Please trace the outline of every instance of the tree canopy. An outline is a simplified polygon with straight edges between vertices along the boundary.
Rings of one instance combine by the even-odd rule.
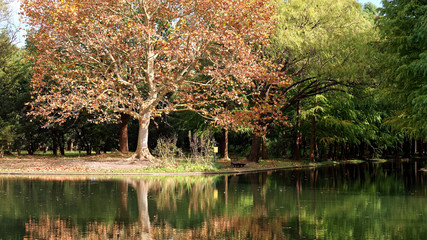
[[[384,72],[385,87],[384,92],[388,100],[394,103],[396,107],[395,116],[390,118],[388,122],[397,129],[402,129],[406,132],[415,137],[427,139],[427,72],[427,6],[424,1],[418,0],[395,0],[391,1],[383,1],[383,7],[380,11],[381,15],[378,21],[378,25],[383,37],[382,48],[387,54],[386,59],[388,64]]]
[[[234,82],[246,82],[264,72],[258,65],[252,46],[267,39],[272,28],[270,18],[273,8],[266,0],[246,1],[235,0],[213,1],[206,0],[197,2],[179,0],[169,1],[158,0],[140,1],[85,1],[73,0],[59,1],[25,0],[22,6],[30,27],[29,38],[36,50],[32,53],[34,64],[34,71],[32,86],[37,97],[33,103],[33,114],[42,116],[50,123],[63,123],[66,119],[74,117],[83,109],[97,114],[101,121],[110,120],[112,114],[125,113],[139,120],[139,136],[136,158],[152,158],[147,148],[148,128],[151,116],[164,109],[157,106],[165,100],[168,109],[174,109],[174,103],[167,98],[167,94],[173,91],[177,96],[182,95],[191,102],[197,103],[222,94],[237,94],[236,89],[226,89]],[[207,82],[195,82],[194,77],[197,73],[211,76]],[[206,67],[202,65],[202,60],[210,62]],[[209,92],[197,89],[210,88]]]
[[[129,150],[136,152],[132,159],[154,159],[149,150],[155,150],[154,156],[163,151],[157,143],[168,143],[174,154],[191,156],[196,150],[195,141],[206,135],[210,145],[220,142],[222,156],[227,159],[228,140],[230,153],[248,156],[247,160],[257,162],[260,156],[308,158],[312,161],[375,157],[399,157],[403,149],[405,157],[427,153],[427,103],[426,5],[422,0],[383,0],[382,9],[370,4],[362,5],[353,0],[300,0],[278,1],[256,0],[200,0],[196,1],[174,0],[89,1],[77,0],[22,0],[22,16],[28,27],[28,38],[25,50],[13,46],[14,31],[8,23],[7,3],[0,0],[0,19],[3,23],[0,36],[0,154],[26,149],[30,155],[40,150],[64,154],[65,149],[77,149],[88,154],[117,149],[118,121],[122,136],[126,133],[125,122],[129,122]]]

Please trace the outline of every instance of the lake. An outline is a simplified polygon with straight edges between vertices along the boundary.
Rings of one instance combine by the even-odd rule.
[[[10,177],[6,176],[0,177],[0,239],[424,239],[427,235],[427,175],[418,170],[426,165],[422,159],[398,162],[346,164],[303,170],[287,170],[250,174],[221,176],[122,178],[116,179],[81,177]]]

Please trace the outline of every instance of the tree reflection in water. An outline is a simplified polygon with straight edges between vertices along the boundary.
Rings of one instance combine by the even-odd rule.
[[[76,181],[61,181],[21,180],[0,178],[0,196],[5,196],[0,199],[0,206],[0,239],[16,238],[15,235],[4,235],[3,231],[20,231],[4,227],[13,218],[16,224],[25,219],[25,230],[17,238],[36,239],[228,239],[374,239],[380,238],[393,239],[397,238],[418,239],[427,235],[427,207],[424,203],[427,198],[427,188],[424,184],[426,175],[415,170],[425,166],[422,162],[416,163],[395,162],[386,164],[341,165],[325,168],[241,175],[234,175],[215,177],[193,177],[133,179],[94,181],[83,179]]]
[[[70,224],[70,221],[64,220],[59,216],[51,216],[47,214],[42,215],[38,221],[31,220],[26,223],[26,229],[27,235],[25,239],[152,239],[149,214],[148,209],[148,192],[151,186],[155,185],[154,181],[128,179],[119,181],[120,195],[120,203],[117,208],[115,221],[111,224],[96,221],[88,223],[83,232],[77,225]],[[134,223],[129,223],[128,200],[128,186],[134,187],[137,195],[138,215],[138,221]]]
[[[252,206],[248,214],[238,214],[233,210],[223,209],[231,215],[221,213],[214,209],[227,205],[222,197],[230,190],[225,189],[218,200],[218,189],[216,189],[215,178],[200,178],[195,180],[191,178],[182,179],[168,178],[160,180],[132,179],[121,180],[117,183],[120,190],[120,199],[115,212],[114,223],[109,223],[98,221],[92,221],[81,227],[69,220],[46,213],[42,214],[37,220],[31,219],[25,223],[26,233],[25,239],[163,239],[167,238],[182,239],[222,238],[226,237],[237,238],[244,238],[249,237],[255,239],[265,238],[270,239],[283,239],[282,224],[289,217],[277,218],[272,221],[268,221],[268,214],[265,204],[266,194],[265,187],[267,175],[253,174],[243,178],[250,183],[252,195],[252,202],[248,204],[245,200],[248,196],[241,198],[231,198],[232,206],[236,206],[236,202],[243,200],[244,207]],[[129,188],[135,190],[138,209],[138,221],[131,223],[128,204]],[[154,196],[157,212],[153,214],[154,225],[150,221],[148,198],[149,193]],[[173,218],[183,218],[176,215],[183,212],[187,212],[189,220],[194,217],[201,221],[194,223],[174,222]],[[226,181],[230,180],[232,189],[237,186],[240,176],[225,176]],[[182,224],[196,224],[195,228],[182,226]]]

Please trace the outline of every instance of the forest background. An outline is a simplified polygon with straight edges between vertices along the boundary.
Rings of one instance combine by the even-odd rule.
[[[270,32],[264,29],[269,41],[261,42],[251,46],[250,52],[258,56],[257,74],[234,75],[235,86],[217,87],[216,95],[225,96],[232,89],[233,97],[214,98],[210,87],[208,91],[191,88],[187,95],[180,95],[171,88],[165,95],[182,100],[171,109],[172,101],[159,101],[150,117],[147,147],[157,158],[171,155],[212,155],[213,144],[219,146],[222,157],[228,158],[228,153],[236,153],[256,163],[261,158],[291,158],[297,160],[307,158],[311,161],[335,160],[352,158],[407,157],[427,154],[427,52],[427,7],[423,0],[384,0],[380,9],[371,4],[361,5],[352,0],[328,1],[293,1],[275,3],[271,18],[275,28]],[[33,154],[50,150],[55,155],[64,154],[68,151],[82,151],[89,154],[118,150],[124,152],[137,150],[140,121],[126,114],[113,114],[105,116],[101,109],[73,106],[72,111],[64,111],[66,105],[57,106],[44,116],[42,109],[49,109],[53,105],[37,103],[40,96],[47,96],[35,76],[40,75],[35,66],[42,52],[38,45],[36,28],[32,28],[31,36],[21,48],[15,47],[16,31],[8,22],[10,18],[8,6],[3,0],[0,5],[3,27],[0,41],[0,154]],[[210,95],[211,99],[191,99],[187,97],[195,92],[201,96]],[[207,73],[191,76],[193,81],[206,81]],[[38,1],[23,1],[28,16],[32,11],[29,5]],[[49,91],[50,98],[67,96],[62,92]],[[61,122],[49,120],[49,116],[61,115]],[[266,69],[270,70],[267,78],[259,75]],[[238,83],[239,77],[247,79]],[[51,89],[56,89],[51,81]]]

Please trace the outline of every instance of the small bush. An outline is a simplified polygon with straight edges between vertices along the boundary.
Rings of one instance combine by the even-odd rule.
[[[192,134],[190,130],[189,134],[188,137],[189,137],[190,149],[190,155],[193,160],[201,160],[204,162],[207,160],[212,158],[213,154],[213,150],[216,145],[216,143],[213,136],[209,130],[200,133],[196,133]]]
[[[176,162],[176,158],[181,158],[183,157],[183,153],[181,149],[176,146],[177,141],[177,137],[173,136],[172,138],[167,138],[163,137],[158,139],[157,141],[157,145],[153,152],[156,156],[161,158],[163,161],[167,161],[171,163],[175,163]]]

